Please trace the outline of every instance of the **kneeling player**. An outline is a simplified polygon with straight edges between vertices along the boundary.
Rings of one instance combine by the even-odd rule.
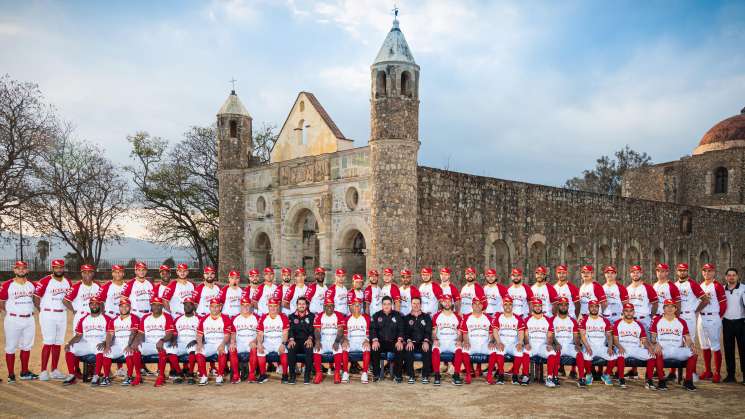
[[[482,312],[483,306],[483,300],[477,296],[470,301],[471,305],[472,313],[465,315],[460,326],[460,332],[462,336],[463,360],[466,370],[465,383],[470,385],[471,379],[471,354],[478,355],[488,355],[487,383],[491,384],[495,384],[493,373],[496,360],[496,349],[492,335],[492,326],[490,318]]]
[[[592,364],[594,356],[604,359],[607,363],[605,374],[602,374],[601,378],[604,384],[609,386],[613,384],[610,375],[616,363],[616,356],[613,347],[612,329],[609,321],[600,316],[600,303],[596,300],[587,301],[589,314],[581,320],[579,328],[584,349],[583,355],[584,359],[586,373],[585,380],[587,385],[591,385],[593,380],[592,371]]]
[[[218,359],[217,374],[215,380],[215,385],[222,385],[224,372],[227,361],[227,346],[230,341],[232,330],[232,323],[229,317],[222,313],[222,305],[220,299],[214,297],[210,302],[209,310],[211,314],[201,319],[197,331],[197,358],[198,368],[200,376],[199,385],[203,386],[207,384],[208,380],[206,364],[206,358],[217,355]]]
[[[634,305],[630,303],[624,303],[622,313],[622,318],[617,321],[613,328],[613,334],[614,344],[618,352],[617,364],[618,374],[619,386],[625,389],[626,385],[624,376],[625,360],[629,358],[647,362],[646,368],[647,388],[654,388],[652,380],[655,363],[652,347],[649,345],[646,332],[642,324],[635,320]]]
[[[370,317],[366,314],[362,312],[362,299],[354,295],[349,301],[351,305],[351,314],[347,317],[345,330],[346,338],[343,347],[343,360],[349,369],[348,358],[348,352],[362,352],[363,356],[363,365],[361,375],[361,383],[368,383],[368,372],[370,361],[370,343],[369,339],[370,323]]]
[[[168,354],[166,350],[166,343],[171,341],[175,331],[174,323],[170,315],[163,312],[163,300],[159,297],[153,297],[150,301],[152,312],[143,316],[139,324],[139,332],[137,337],[140,356],[158,355],[158,376],[154,385],[157,387],[162,386],[165,382],[165,366],[168,358]],[[143,361],[140,359],[140,366]]]
[[[442,294],[440,297],[441,310],[436,313],[432,319],[433,331],[432,368],[434,372],[434,378],[433,385],[437,386],[441,385],[440,364],[441,353],[451,353],[454,355],[453,360],[454,373],[452,378],[454,385],[462,385],[462,381],[459,374],[461,365],[462,351],[458,337],[461,318],[452,310],[452,298],[450,294]]]
[[[334,364],[334,383],[349,382],[349,376],[347,370],[347,363],[343,361],[342,344],[344,340],[344,333],[345,321],[344,317],[341,313],[334,310],[334,298],[327,296],[324,301],[324,312],[315,316],[314,323],[315,344],[314,351],[314,359],[313,363],[316,371],[316,375],[314,381],[315,384],[320,384],[323,379],[323,375],[321,371],[322,361],[322,355],[327,354],[333,354]],[[343,368],[344,372],[343,377],[341,372]]]
[[[581,378],[576,382],[580,388],[585,387],[584,372],[584,359],[581,349],[581,342],[578,322],[569,315],[569,299],[561,296],[558,300],[558,313],[552,320],[552,325],[554,330],[555,348],[557,355],[557,361],[555,365],[554,378],[554,383],[559,386],[558,371],[562,357],[565,356],[576,359],[575,363]]]
[[[513,358],[512,373],[512,384],[519,384],[519,380],[518,376],[523,357],[523,344],[525,337],[525,322],[520,318],[512,313],[513,301],[509,295],[503,298],[503,312],[496,315],[492,322],[493,334],[495,342],[496,352],[496,360],[498,368],[498,373],[496,384],[500,385],[504,384],[504,369],[505,355],[511,355]],[[529,373],[528,369],[523,368],[523,374],[527,376]]]
[[[266,362],[266,356],[272,353],[278,354],[282,368],[282,383],[288,383],[288,364],[285,343],[288,339],[289,327],[289,320],[279,309],[280,300],[276,298],[270,298],[268,302],[268,313],[262,315],[257,328],[257,351],[260,374],[258,381],[260,383],[264,383],[268,381]]]
[[[523,372],[528,370],[531,356],[537,356],[546,359],[548,373],[544,384],[551,389],[556,386],[553,379],[553,372],[557,369],[555,365],[558,361],[552,343],[554,339],[553,334],[553,327],[550,319],[545,316],[543,312],[543,302],[539,299],[532,299],[530,304],[532,311],[530,318],[526,321],[527,341],[523,358]],[[529,385],[529,376],[523,375],[520,385]]]
[[[63,383],[64,386],[76,383],[76,377],[75,372],[79,357],[89,355],[95,355],[95,372],[91,382],[91,386],[106,386],[110,385],[110,380],[107,373],[110,369],[110,359],[108,365],[104,365],[104,360],[103,351],[105,348],[105,341],[107,328],[109,320],[106,316],[101,313],[101,304],[99,299],[94,296],[89,300],[90,314],[85,315],[78,323],[75,328],[75,334],[65,346],[65,356],[69,374]],[[107,376],[102,379],[100,377],[104,368],[106,368]]]
[[[230,355],[231,365],[233,369],[231,383],[239,383],[241,379],[239,373],[239,355],[248,354],[249,357],[247,378],[249,382],[256,382],[255,371],[258,365],[257,346],[256,338],[259,319],[253,312],[253,307],[252,300],[245,296],[241,300],[240,314],[233,319],[233,335],[231,340]]]
[[[664,301],[663,315],[656,318],[650,327],[650,336],[656,357],[656,366],[658,378],[657,389],[662,390],[667,390],[664,368],[664,360],[669,359],[673,360],[686,361],[685,381],[683,387],[687,390],[695,392],[696,388],[693,384],[692,376],[697,360],[693,341],[691,340],[687,324],[676,316],[676,302],[669,299]]]
[[[127,376],[122,383],[123,386],[131,385],[134,386],[141,383],[141,375],[139,361],[139,357],[135,355],[138,349],[134,345],[138,332],[140,318],[130,313],[131,307],[129,299],[123,296],[120,300],[119,307],[120,314],[110,320],[107,330],[106,342],[104,352],[104,370],[108,375],[107,365],[111,365],[112,360],[124,357],[127,365]],[[133,378],[133,369],[136,375]]]

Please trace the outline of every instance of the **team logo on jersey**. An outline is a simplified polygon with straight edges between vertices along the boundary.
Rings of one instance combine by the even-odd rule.
[[[380,323],[382,323],[383,320],[382,317],[380,317],[376,320]]]
[[[413,325],[414,324],[414,320],[409,320],[409,325]]]
[[[299,324],[300,321],[296,318],[294,320],[294,324]]]
[[[394,316],[392,319],[393,324],[394,323],[396,323],[396,319]]]

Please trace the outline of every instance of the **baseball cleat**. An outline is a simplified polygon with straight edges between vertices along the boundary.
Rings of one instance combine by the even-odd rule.
[[[429,377],[426,376],[422,376],[421,379],[421,384],[429,384]]]
[[[178,376],[174,378],[173,381],[174,384],[183,384],[184,382],[184,378],[180,377],[182,376]]]
[[[287,384],[294,385],[296,384],[296,377],[295,375],[291,375],[288,380],[287,383]]]
[[[21,372],[20,377],[21,380],[26,381],[32,380],[36,380],[40,377],[38,375],[33,373],[29,371],[25,371],[27,372]]]
[[[463,382],[460,377],[459,374],[453,374],[452,379],[452,383],[457,386],[459,386],[463,384]]]
[[[591,386],[593,382],[593,375],[590,373],[589,373],[585,375],[585,382],[587,386]]]
[[[521,386],[525,386],[529,385],[530,381],[530,377],[527,375],[523,375],[521,379],[520,384]]]
[[[65,380],[63,381],[63,385],[66,386],[71,385],[76,383],[77,378],[75,374],[69,374]]]
[[[626,383],[625,378],[619,378],[618,383],[619,381],[619,387],[623,389],[627,388],[627,387]]]
[[[111,386],[111,379],[108,377],[103,377],[103,378],[100,383],[99,386],[106,387]]]
[[[116,377],[125,377],[127,376],[126,371],[123,367],[118,369],[117,369],[116,373]]]
[[[696,391],[696,388],[692,380],[688,380],[684,382],[683,387],[685,390],[693,392],[694,391]]]
[[[288,376],[289,375],[283,374],[281,378],[281,384],[288,384],[289,381]]]
[[[349,383],[350,379],[349,378],[349,374],[347,371],[343,371],[345,372],[342,372],[341,382],[344,383]]]
[[[578,387],[581,388],[586,388],[586,382],[584,378],[580,378],[577,382]]]
[[[440,386],[441,384],[441,375],[438,373],[437,372],[434,376],[433,385],[436,386]]]
[[[7,379],[8,384],[15,384],[16,382],[16,378],[14,374],[10,374],[8,377],[8,381]]]
[[[505,384],[504,375],[502,374],[498,374],[496,381],[496,384],[499,385],[503,385]]]
[[[257,381],[260,385],[261,384],[268,382],[268,377],[266,374],[262,374],[258,377]]]
[[[365,384],[367,384],[369,381],[368,377],[368,373],[366,372],[362,372],[361,375],[361,382]]]
[[[195,385],[197,382],[193,375],[187,379],[187,384],[190,385]]]
[[[413,376],[409,376],[407,382],[409,384],[415,384],[416,382],[415,378]]]
[[[121,383],[120,385],[123,386],[130,386],[132,382],[133,378],[131,377],[126,377]]]
[[[394,383],[397,384],[401,384],[403,381],[402,377],[394,377]]]
[[[217,386],[221,386],[223,384],[224,380],[223,376],[219,375],[218,374],[215,378],[215,383]]]
[[[45,370],[39,374],[39,380],[42,381],[50,381],[51,377],[49,372]]]
[[[654,384],[652,379],[647,379],[646,381],[645,388],[651,390],[657,390],[657,388]]]
[[[517,374],[512,374],[512,378],[511,380],[513,385],[519,385],[519,379]]]
[[[306,376],[304,376],[303,383],[304,385],[308,385],[312,383],[311,382],[310,377]],[[363,383],[366,383],[366,381],[363,381]]]
[[[553,381],[552,377],[547,377],[545,381],[545,386],[549,388],[553,388],[556,387],[556,386]]]
[[[667,391],[668,389],[665,379],[660,379],[659,381],[658,379],[657,389],[661,391]]]
[[[62,373],[62,372],[57,369],[56,369],[52,371],[50,375],[50,378],[54,380],[63,380],[67,378],[67,374]]]
[[[208,384],[209,378],[206,376],[201,376],[199,380],[198,385],[202,386],[206,386]]]
[[[150,376],[155,376],[155,373],[151,371],[145,366],[143,366],[141,370],[141,372],[143,375]]]
[[[607,386],[612,386],[613,384],[612,380],[608,374],[605,374],[601,375],[601,381]]]
[[[93,375],[91,379],[90,384],[91,387],[95,387],[99,385],[99,381],[100,379],[98,375]]]
[[[553,381],[556,387],[562,386],[561,385],[561,384],[558,376],[554,376],[553,379]]]

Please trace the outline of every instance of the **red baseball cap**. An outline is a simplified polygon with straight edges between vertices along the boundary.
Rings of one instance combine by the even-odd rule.
[[[703,265],[702,270],[703,271],[712,271],[716,269],[715,265],[711,263],[707,263]]]
[[[665,299],[663,303],[663,305],[674,305],[676,304],[674,300],[672,299]]]
[[[386,275],[393,275],[393,269],[391,268],[384,268],[383,272],[385,276]]]
[[[452,296],[449,294],[442,294],[439,298],[439,300],[448,300],[452,301]]]
[[[81,272],[91,272],[95,271],[95,267],[93,265],[87,264],[85,264],[80,267]]]
[[[411,270],[407,269],[403,269],[400,271],[400,275],[403,276],[412,276],[412,274]]]
[[[240,273],[238,271],[234,270],[233,270],[229,272],[228,276],[231,277],[240,277]]]
[[[542,300],[539,298],[535,298],[535,297],[530,301],[531,305],[541,305],[542,307],[543,303]]]
[[[474,273],[475,275],[476,271],[475,268],[471,267],[467,267],[465,270],[465,273]]]
[[[594,271],[594,268],[590,265],[585,265],[581,267],[581,272],[590,272],[590,273]]]
[[[605,267],[604,266],[603,272],[606,273],[612,272],[613,273],[617,273],[617,269],[613,265],[609,265]]]
[[[362,302],[362,300],[357,296],[353,296],[350,300],[349,304],[361,304]]]
[[[373,269],[368,271],[368,277],[373,276],[377,277],[378,275],[379,277],[379,272],[377,270]]]
[[[284,274],[291,274],[291,269],[287,267],[284,267],[281,269],[281,273]]]
[[[111,271],[123,271],[125,270],[124,266],[115,264],[116,265],[112,265],[111,269],[113,270]]]
[[[638,265],[634,265],[630,267],[630,272],[643,272],[643,269]]]
[[[679,263],[677,266],[677,270],[680,271],[685,271],[689,270],[689,267],[687,263]]]
[[[451,274],[451,269],[448,267],[443,267],[440,269],[440,273]]]
[[[635,309],[635,306],[633,304],[629,303],[625,303],[623,306],[623,309]]]
[[[211,299],[210,300],[210,305],[220,305],[221,303],[221,301],[217,298],[213,298]]]
[[[513,298],[510,296],[505,296],[503,299],[503,305],[504,303],[508,303],[512,304],[513,302]]]
[[[565,297],[560,297],[558,300],[558,304],[567,304],[569,303],[569,299]]]
[[[64,267],[65,265],[65,263],[63,259],[55,259],[51,261],[51,266],[54,267]]]
[[[326,297],[324,300],[324,306],[327,305],[333,305],[335,304],[334,299],[330,297]]]
[[[595,305],[599,305],[599,304],[598,300],[596,300],[592,299],[594,300],[589,300],[588,302],[588,306]]]
[[[253,269],[249,270],[249,276],[259,275],[259,273],[258,269],[252,268]]]
[[[280,304],[280,300],[277,298],[270,298],[268,302],[268,305],[271,306],[277,306]]]
[[[342,268],[337,268],[335,272],[335,275],[346,275],[346,270]]]
[[[271,267],[265,267],[263,271],[265,274],[268,273],[274,274],[274,269]]]
[[[535,270],[535,272],[539,272],[543,274],[547,274],[548,272],[546,267],[542,266],[538,266]]]
[[[314,272],[317,273],[325,274],[325,270],[324,268],[319,266],[315,268]]]
[[[162,265],[159,267],[159,271],[166,271],[170,272],[171,270],[171,268],[167,265]]]
[[[567,265],[562,264],[562,265],[557,266],[555,270],[557,271],[555,272],[568,272],[568,268]]]
[[[119,305],[125,304],[127,305],[131,305],[130,299],[126,296],[120,296],[119,301]]]
[[[296,269],[295,272],[296,276],[298,274],[305,274],[305,269],[301,267],[300,267]]]
[[[425,267],[421,269],[421,274],[432,274],[433,272],[431,267]]]
[[[28,263],[24,261],[20,260],[18,260],[17,262],[16,260],[14,267],[17,268],[24,268],[28,267]]]
[[[177,270],[187,270],[189,269],[187,264],[185,263],[181,263],[177,265]]]
[[[251,305],[252,303],[251,299],[247,297],[242,297],[240,301],[240,305]]]
[[[194,298],[190,296],[188,296],[183,299],[182,303],[185,304],[187,303],[196,304]]]
[[[363,279],[362,275],[360,274],[355,274],[352,276],[352,280],[355,281],[362,281]]]
[[[523,272],[520,268],[513,268],[511,271],[511,275],[516,276],[520,276],[524,273]]]
[[[135,269],[147,269],[147,267],[146,263],[142,262],[136,262],[135,265]]]
[[[492,268],[489,268],[486,272],[485,274],[488,276],[496,276],[496,270]]]
[[[89,304],[92,303],[101,304],[102,302],[100,298],[98,296],[94,295],[89,300]]]
[[[155,296],[150,299],[150,305],[157,304],[163,305],[163,301],[161,297],[160,297]]]
[[[660,263],[656,266],[656,270],[661,271],[669,271],[669,265],[665,263]]]
[[[472,305],[478,303],[483,305],[483,301],[478,297],[473,297],[472,301]]]
[[[210,266],[205,266],[203,270],[203,273],[214,273],[215,271],[214,267]]]

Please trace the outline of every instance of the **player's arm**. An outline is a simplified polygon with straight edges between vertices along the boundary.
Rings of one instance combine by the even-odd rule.
[[[0,300],[0,312],[5,312],[5,307],[6,301],[4,300]]]
[[[552,344],[554,340],[554,332],[551,330],[550,329],[547,333],[547,337],[546,342],[547,346],[547,350],[550,351],[553,349],[553,345]]]
[[[657,313],[658,308],[659,304],[659,300],[658,299],[651,303],[651,316],[655,316]]]
[[[613,335],[611,331],[607,331],[606,334],[606,338],[608,350],[608,355],[613,355],[614,350],[613,352],[614,342]]]
[[[518,336],[515,347],[516,352],[520,353],[523,349],[523,347],[527,337],[525,333],[525,330],[518,330]]]
[[[586,331],[584,329],[580,329],[580,337],[582,345],[587,349],[588,354],[592,355],[592,354],[589,343],[587,339]]]
[[[63,304],[68,310],[74,314],[75,312],[74,308],[71,301],[66,298],[63,299]]]
[[[619,354],[619,355],[623,355],[625,352],[625,348],[620,344],[619,337],[615,335],[612,336],[613,344],[618,350]]]
[[[439,347],[439,341],[437,337],[438,335],[438,327],[435,325],[433,325],[432,332],[432,341],[433,345],[435,345]]]
[[[314,336],[315,350],[319,350],[320,352],[321,346],[321,340],[320,327],[314,327],[314,333],[313,331]],[[377,341],[377,339],[374,340]]]
[[[279,352],[280,354],[284,352],[286,352],[286,347],[288,336],[289,331],[289,327],[287,327],[283,329],[282,338],[282,343],[279,348]]]
[[[33,298],[33,302],[35,307],[37,311],[40,311],[40,297],[36,295],[34,295]]]
[[[345,328],[343,323],[339,322],[337,329],[337,332],[333,346],[333,350],[338,350],[340,346],[344,341],[344,334]]]
[[[70,349],[70,347],[77,343],[81,340],[83,335],[80,333],[76,333],[67,343],[64,348],[65,352],[68,352]]]
[[[159,351],[164,350],[164,346],[166,342],[170,342],[174,336],[173,330],[167,330],[165,333],[164,337],[162,338],[157,342],[156,343],[156,347]]]
[[[655,332],[651,332],[650,330],[649,336],[650,344],[652,347],[653,351],[651,351],[655,354],[660,355],[662,354],[662,349],[661,347],[657,341],[657,333]]]

